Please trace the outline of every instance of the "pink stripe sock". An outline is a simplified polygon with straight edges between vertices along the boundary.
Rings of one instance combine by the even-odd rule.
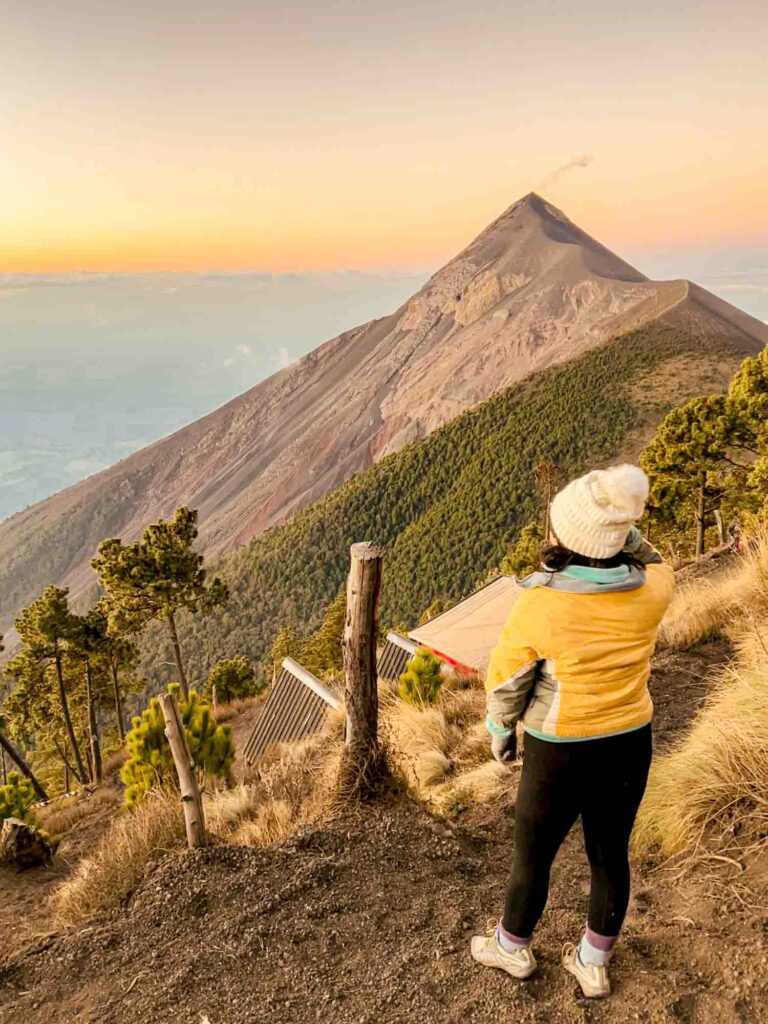
[[[584,965],[607,965],[610,961],[618,936],[603,936],[587,927],[579,945],[579,958]]]
[[[500,920],[497,929],[497,940],[500,946],[504,951],[512,953],[520,949],[527,948],[532,941],[532,937],[525,938],[517,936],[506,930]]]

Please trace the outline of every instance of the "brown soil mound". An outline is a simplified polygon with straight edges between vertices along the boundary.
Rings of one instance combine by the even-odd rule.
[[[450,829],[425,817],[417,808],[401,804],[362,812],[271,850],[216,848],[166,859],[136,892],[124,914],[77,935],[50,939],[0,971],[0,1021],[10,1024],[45,1018],[50,1024],[190,1021],[223,1024],[311,1022],[492,1021],[499,1018],[533,1022],[620,1021],[762,1021],[768,1014],[764,920],[738,903],[724,915],[715,905],[673,890],[668,879],[639,871],[625,939],[615,965],[616,996],[604,1003],[587,1005],[557,963],[560,946],[578,935],[584,917],[587,877],[578,835],[572,836],[558,863],[551,902],[537,940],[541,971],[527,984],[478,967],[468,957],[469,938],[500,905],[512,846],[512,815],[509,809],[466,827]]]

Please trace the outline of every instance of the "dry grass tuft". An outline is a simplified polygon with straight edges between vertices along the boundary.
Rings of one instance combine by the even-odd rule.
[[[396,773],[416,795],[433,800],[436,796],[433,790],[444,783],[450,776],[488,760],[489,751],[488,740],[482,720],[485,708],[485,698],[482,690],[475,687],[458,690],[443,690],[435,704],[421,708],[403,702],[396,694],[388,693],[381,697],[381,730],[386,742],[389,759]]]
[[[66,924],[76,924],[119,905],[132,891],[145,874],[149,864],[163,854],[184,847],[185,833],[182,811],[178,794],[160,791],[152,794],[136,810],[121,813],[99,840],[92,854],[80,862],[73,874],[57,891],[53,899],[53,910],[57,921]]]
[[[120,802],[120,796],[117,790],[109,786],[101,786],[97,789],[55,799],[49,803],[36,809],[35,814],[42,827],[53,836],[63,837],[78,825],[105,811],[116,810]]]
[[[489,804],[499,799],[512,788],[517,776],[509,766],[495,761],[487,761],[481,765],[460,774],[437,795],[438,806],[447,815],[452,816],[472,806]]]
[[[228,702],[219,704],[216,709],[215,716],[217,722],[222,723],[230,721],[259,704],[264,702],[266,696],[262,693],[257,695],[243,698],[234,699]]]
[[[233,790],[214,793],[206,800],[207,825],[211,831],[236,844],[266,846],[285,838],[302,826],[330,815],[335,811],[338,799],[337,780],[342,751],[341,739],[343,734],[344,718],[341,710],[330,713],[323,730],[299,742],[278,746],[250,771],[244,783]]]
[[[672,752],[654,761],[646,795],[638,817],[634,838],[637,850],[656,848],[667,856],[687,849],[693,856],[707,836],[715,839],[720,846],[742,849],[768,843],[768,698],[768,618],[745,628],[736,639],[737,655],[735,662],[727,669],[688,733]]]
[[[731,627],[734,621],[747,616],[763,616],[768,614],[768,527],[762,527],[751,539],[735,567],[711,579],[693,580],[679,589],[665,618],[660,631],[660,642],[668,647],[685,649],[711,636],[718,635]]]
[[[380,703],[381,724],[392,748],[411,757],[415,757],[424,752],[434,750],[445,752],[455,741],[454,727],[449,724],[443,711],[436,706],[416,707],[396,697],[389,696]]]
[[[445,754],[435,749],[426,751],[419,755],[414,764],[414,773],[419,786],[423,788],[432,787],[444,781],[452,769],[451,762]]]
[[[279,799],[272,799],[263,806],[260,812],[254,818],[243,823],[233,838],[238,844],[261,847],[265,847],[284,839],[293,832],[297,824],[294,809],[287,801]]]

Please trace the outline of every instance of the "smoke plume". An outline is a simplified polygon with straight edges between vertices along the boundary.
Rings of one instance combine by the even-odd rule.
[[[585,167],[593,162],[593,157],[584,155],[585,156],[576,157],[563,164],[556,169],[535,188],[535,191],[541,191],[554,185],[565,174],[569,171],[575,168]]]

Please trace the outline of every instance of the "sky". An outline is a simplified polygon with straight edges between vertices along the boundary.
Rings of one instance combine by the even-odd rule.
[[[689,277],[768,322],[768,4],[754,0],[691,3],[545,0],[330,2],[243,0],[136,0],[122,4],[91,0],[0,2],[0,519],[204,414],[345,328],[392,311],[503,210],[532,189],[542,194],[582,227],[652,278]]]
[[[2,162],[0,272],[251,269],[263,272],[418,269],[438,266],[502,210],[528,191],[539,190],[584,228],[630,257],[657,247],[706,254],[738,251],[741,259],[759,259],[768,242],[768,6],[761,0],[719,2],[515,0],[365,3],[246,0],[133,0],[129,5],[92,0],[37,0],[29,5],[0,0],[0,158]]]

